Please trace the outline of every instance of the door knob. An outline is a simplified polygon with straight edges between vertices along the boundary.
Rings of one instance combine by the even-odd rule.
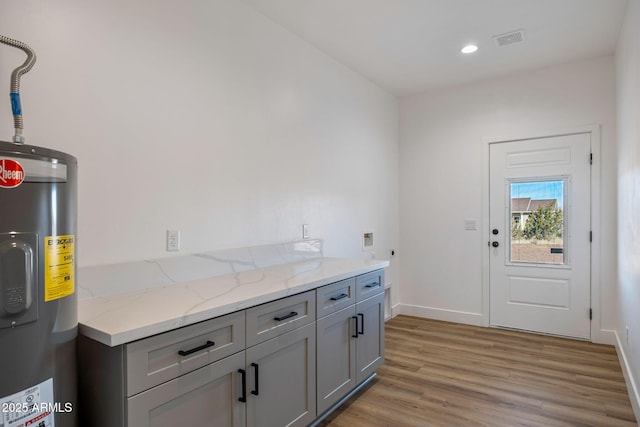
[[[495,248],[499,247],[499,242],[497,241],[493,241],[492,244],[493,247]]]

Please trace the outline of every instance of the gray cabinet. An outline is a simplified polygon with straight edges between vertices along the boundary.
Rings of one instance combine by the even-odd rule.
[[[359,383],[369,377],[384,362],[384,293],[380,293],[362,302],[356,303],[356,315],[358,319],[358,338],[355,339],[356,345],[356,382]]]
[[[245,312],[237,312],[123,345],[110,347],[83,336],[78,338],[79,366],[79,405],[81,424],[94,427],[193,426],[244,426],[244,406],[237,403],[239,379],[238,370],[244,368],[245,328]]]
[[[110,347],[81,335],[78,340],[80,401],[79,405],[81,424],[94,427],[303,427],[311,424],[367,379],[383,361],[384,283],[383,271],[379,270],[247,309],[115,347]]]
[[[384,291],[384,270],[377,270],[356,277],[356,297],[357,301],[363,301],[368,298]]]
[[[247,427],[306,426],[316,418],[315,390],[316,386],[316,340],[315,322],[246,349],[247,391]]]
[[[384,360],[384,272],[379,270],[345,281],[335,283],[317,289],[318,313],[328,313],[317,320],[317,407],[319,416],[330,409],[347,394],[372,375]],[[342,301],[351,301],[350,305],[342,309]]]
[[[126,360],[127,396],[131,396],[235,353],[245,349],[245,316],[243,312],[237,312],[221,317],[206,321],[130,343],[126,345]]]
[[[246,422],[245,405],[239,401],[242,392],[240,371],[245,365],[245,352],[238,353],[179,377],[127,399],[127,425],[133,427],[213,426],[220,427],[244,427]]]
[[[247,334],[246,366],[247,380],[247,422],[248,427],[306,426],[316,418],[316,335],[315,331],[316,309],[316,295],[314,290],[246,309]]]
[[[317,321],[317,410],[320,415],[330,408],[357,385],[356,378],[356,341],[353,337],[355,332],[355,323],[353,318],[356,313],[355,304],[331,314]]]
[[[215,427],[269,427],[282,426],[301,427],[310,424],[316,417],[315,386],[316,374],[315,357],[316,347],[315,324],[311,323],[251,347],[243,351],[129,398],[127,404],[127,426],[138,427],[210,426]]]
[[[247,347],[249,347],[267,340],[310,323],[315,322],[316,318],[315,304],[315,292],[314,290],[291,296],[267,303],[250,308],[246,310],[247,338]]]
[[[343,308],[353,305],[356,301],[356,295],[355,291],[356,281],[355,277],[354,277],[327,285],[316,289],[317,317],[319,319],[324,317]]]

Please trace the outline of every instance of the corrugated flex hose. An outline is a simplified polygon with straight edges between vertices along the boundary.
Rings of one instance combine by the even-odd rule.
[[[24,138],[22,134],[23,126],[22,108],[20,98],[20,80],[21,76],[29,71],[35,63],[36,59],[35,53],[29,46],[24,43],[2,35],[0,35],[0,43],[15,47],[24,51],[27,55],[26,61],[12,72],[11,77],[10,95],[12,108],[12,112],[14,117],[14,122],[15,134],[13,138],[13,142],[23,144],[24,142]]]

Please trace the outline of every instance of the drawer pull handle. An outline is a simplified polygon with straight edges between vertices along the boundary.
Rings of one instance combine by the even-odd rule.
[[[361,318],[361,328],[358,332],[358,334],[364,335],[364,314],[362,313],[358,313],[358,317],[359,315]]]
[[[348,297],[348,294],[344,293],[334,297],[329,298],[333,301],[337,301],[345,298]]]
[[[275,317],[274,320],[277,321],[282,321],[298,315],[298,313],[293,311],[287,315],[279,317]]]
[[[374,288],[379,286],[379,282],[374,282],[369,284],[368,284],[363,287],[367,288]]]
[[[177,353],[181,356],[186,356],[191,354],[205,349],[211,347],[215,345],[215,342],[207,340],[206,344],[205,344],[195,348],[188,350],[181,350]]]
[[[243,369],[238,369],[238,371],[241,375],[242,381],[242,394],[239,398],[238,400],[243,403],[246,402],[246,371]]]
[[[358,318],[359,317],[355,316],[350,317],[355,320],[354,334],[351,336],[354,338],[358,338]]]
[[[259,394],[259,365],[256,363],[251,363],[251,366],[254,367],[255,375],[255,379],[254,390],[251,391],[251,394],[258,396]]]

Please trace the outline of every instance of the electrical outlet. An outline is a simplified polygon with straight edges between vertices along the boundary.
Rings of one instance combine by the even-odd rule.
[[[169,251],[179,251],[180,249],[180,231],[178,230],[167,230],[167,243],[166,250]]]
[[[309,231],[309,224],[303,224],[302,227],[302,238],[305,239],[309,239],[310,234]]]

